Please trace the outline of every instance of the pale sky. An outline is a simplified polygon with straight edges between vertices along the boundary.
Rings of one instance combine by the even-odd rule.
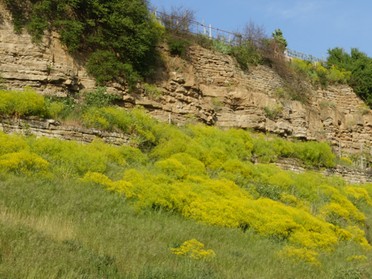
[[[348,51],[354,47],[372,57],[372,1],[362,0],[258,0],[216,0],[212,1],[206,0],[150,0],[150,4],[160,10],[168,10],[172,7],[183,7],[194,11],[197,19],[218,28],[229,31],[238,31],[243,29],[245,25],[251,21],[265,29],[269,36],[275,29],[280,28],[288,42],[288,48],[321,58],[326,58],[328,48],[341,47]]]

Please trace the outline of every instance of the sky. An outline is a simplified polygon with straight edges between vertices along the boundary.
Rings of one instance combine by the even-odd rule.
[[[242,31],[249,22],[253,22],[257,26],[263,27],[269,37],[275,29],[281,29],[288,43],[288,48],[323,59],[327,58],[327,50],[338,46],[349,52],[351,48],[356,48],[372,57],[372,1],[368,0],[257,0],[183,0],[149,0],[150,5],[161,11],[181,7],[194,11],[196,20],[227,31]]]

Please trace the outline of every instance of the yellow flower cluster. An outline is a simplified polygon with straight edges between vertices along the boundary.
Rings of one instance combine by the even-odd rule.
[[[312,250],[311,250],[304,248],[297,248],[289,246],[288,246],[281,250],[278,254],[278,256],[288,258],[296,262],[304,261],[313,265],[320,265],[320,263],[318,259],[317,260],[318,253]]]
[[[114,181],[101,174],[95,173],[86,173],[84,181],[97,183],[108,189],[122,193],[137,200],[137,205],[141,207],[162,208],[179,212],[184,216],[199,221],[214,225],[237,228],[241,227],[250,228],[262,235],[281,240],[286,240],[295,247],[305,248],[310,251],[323,250],[332,250],[341,240],[351,240],[365,247],[369,246],[365,238],[363,231],[356,226],[349,226],[343,227],[329,223],[321,215],[317,217],[309,213],[306,208],[288,206],[281,202],[266,198],[255,199],[245,190],[237,186],[234,182],[223,179],[212,179],[205,177],[197,176],[175,181],[167,176],[159,174],[155,175],[147,172],[142,172],[133,169],[126,171],[122,180]],[[363,215],[358,211],[348,213],[358,221],[362,220]],[[344,211],[337,211],[338,207],[333,211],[343,217]],[[327,208],[333,207],[331,203]],[[344,217],[349,218],[349,215]]]
[[[45,160],[39,156],[35,154],[28,151],[22,151],[18,152],[10,153],[0,156],[0,171],[7,171],[19,174],[31,175],[35,173],[42,173],[40,172],[46,173],[49,166],[49,162]]]
[[[171,252],[176,255],[181,256],[187,256],[193,259],[198,259],[196,260],[204,259],[208,259],[212,258],[216,256],[215,252],[211,249],[206,250],[205,248],[204,250],[204,244],[195,239],[191,239],[191,240],[186,241],[179,247],[175,248],[171,248]]]

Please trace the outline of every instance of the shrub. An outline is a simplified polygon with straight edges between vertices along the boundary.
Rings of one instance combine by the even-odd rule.
[[[347,81],[350,86],[354,89],[355,93],[365,101],[367,105],[372,106],[372,80],[371,76],[372,70],[372,58],[369,57],[364,53],[355,48],[352,48],[350,54],[346,52],[341,48],[336,48],[328,50],[327,65],[331,72],[330,78],[333,78],[337,80]]]
[[[220,38],[222,39],[213,40],[213,49],[221,53],[229,55],[233,52],[232,51],[233,47],[230,44],[226,43],[225,39],[224,38]]]
[[[304,248],[296,248],[292,246],[288,246],[278,253],[280,257],[285,257],[290,259],[297,263],[303,261],[307,262],[313,265],[320,265],[320,263],[318,259],[318,253],[315,251]]]
[[[83,113],[82,118],[83,123],[85,126],[110,131],[120,131],[132,135],[132,140],[136,141],[139,145],[147,143],[154,143],[156,139],[155,135],[154,135],[156,127],[156,122],[146,115],[144,111],[137,109],[128,112],[122,109],[113,107],[104,107],[100,108],[96,107],[90,107]]]
[[[198,259],[196,260],[212,258],[216,256],[215,252],[211,249],[206,250],[205,248],[204,250],[204,244],[195,239],[191,239],[191,240],[186,241],[179,247],[175,248],[171,248],[171,252],[176,255],[181,256],[187,256],[193,259]]]
[[[167,30],[172,33],[176,34],[189,32],[190,28],[191,25],[195,18],[195,14],[192,10],[179,7],[178,8],[174,7],[173,7],[170,12],[168,12],[164,11],[160,13],[160,19],[166,29]]]
[[[156,85],[152,84],[144,83],[143,85],[144,93],[151,98],[156,99],[158,99],[162,94],[162,90],[157,87]]]
[[[312,166],[333,168],[336,164],[336,157],[327,143],[323,142],[317,143],[319,142],[306,142],[302,143],[297,143],[295,146],[295,156],[300,159],[306,164]]]
[[[106,92],[106,88],[102,87],[98,87],[95,91],[86,93],[84,97],[84,105],[87,107],[103,107],[107,106],[112,105],[114,101],[119,99],[119,97],[115,95],[110,94]]]
[[[67,110],[66,105],[62,102],[51,102],[47,104],[48,115],[52,118],[55,119],[62,119],[66,116],[65,111]]]
[[[251,65],[256,65],[262,62],[262,57],[259,51],[253,42],[249,41],[244,41],[241,45],[235,46],[232,47],[231,51],[231,55],[235,58],[242,70],[248,70],[250,64]]]
[[[23,150],[27,150],[28,146],[26,142],[21,136],[15,135],[8,135],[1,132],[0,133],[0,147],[1,145],[0,151],[0,155],[3,155],[8,153],[12,153],[19,152]]]
[[[108,166],[118,165],[121,166],[125,166],[126,162],[119,148],[107,145],[99,141],[95,141],[87,146],[80,143],[62,141],[54,139],[42,138],[43,139],[32,140],[30,143],[32,151],[38,154],[50,162],[54,170],[59,176],[82,175],[89,171],[94,172],[99,172],[104,173],[108,170]]]
[[[3,170],[15,173],[16,174],[32,175],[37,173],[44,172],[44,173],[48,170],[49,164],[47,161],[35,154],[25,150],[20,151],[12,153],[8,153],[0,156],[0,171]]]
[[[27,88],[23,91],[6,91],[0,90],[0,115],[5,116],[17,116],[15,117],[32,116],[30,115],[44,117],[48,115],[48,114],[44,97],[34,91]]]
[[[189,40],[186,39],[179,36],[173,35],[169,35],[167,39],[168,46],[169,48],[170,54],[175,56],[179,56],[183,58],[186,58],[188,49],[190,45],[190,44]]]
[[[133,88],[139,80],[139,75],[135,72],[130,64],[123,63],[118,60],[114,53],[104,50],[97,50],[89,56],[86,66],[89,73],[96,78],[98,85],[104,85],[108,82],[114,80],[121,82],[122,80],[126,80],[131,88]]]
[[[280,105],[277,105],[273,106],[266,106],[265,105],[264,110],[266,117],[272,120],[274,120],[278,118],[281,115],[283,111],[283,107]]]

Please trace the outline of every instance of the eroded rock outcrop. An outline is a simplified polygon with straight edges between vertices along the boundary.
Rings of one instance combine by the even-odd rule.
[[[10,89],[21,89],[27,86],[33,87],[43,94],[65,95],[69,92],[78,91],[82,89],[89,89],[94,88],[95,84],[94,80],[88,76],[84,68],[79,64],[77,60],[71,57],[60,42],[58,34],[54,32],[46,33],[41,42],[37,43],[33,43],[32,37],[25,31],[19,34],[15,33],[9,12],[4,7],[0,1],[0,12],[1,16],[0,29],[0,73],[3,85]]]

